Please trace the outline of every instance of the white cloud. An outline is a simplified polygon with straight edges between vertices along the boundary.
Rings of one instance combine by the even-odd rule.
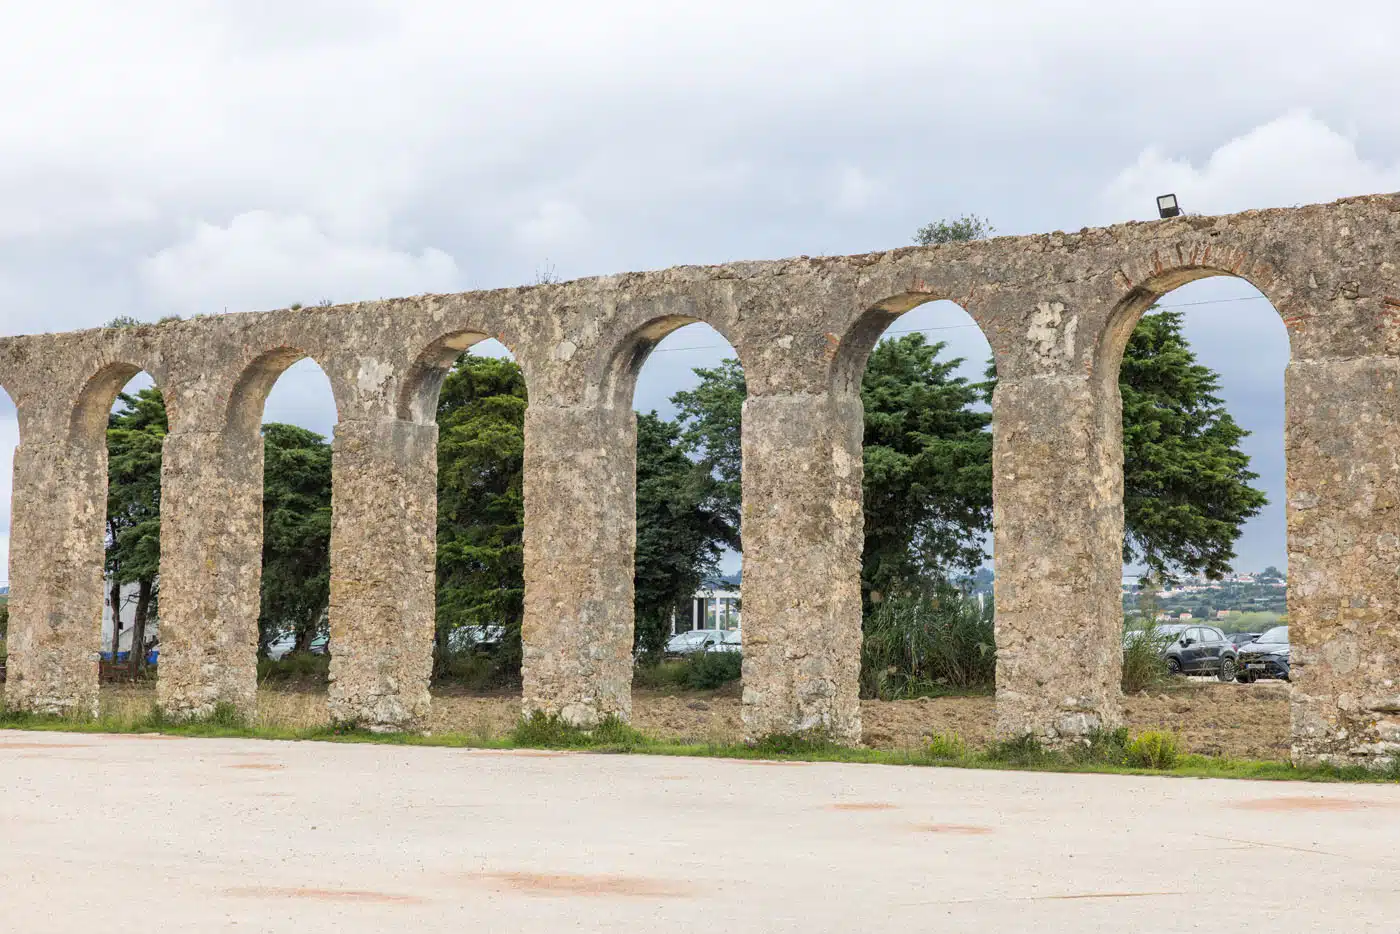
[[[333,238],[311,218],[304,215],[281,215],[266,211],[253,211],[236,216],[226,228],[200,222],[186,241],[167,248],[146,259],[141,275],[152,296],[163,306],[180,313],[257,310],[330,299],[335,302],[457,290],[461,287],[461,278],[454,258],[432,247],[415,254],[375,244]]]
[[[1146,148],[1133,165],[1124,169],[1107,186],[1102,197],[1108,220],[1155,217],[1155,196],[1175,191],[1184,210],[1205,214],[1229,213],[1252,208],[1262,208],[1331,201],[1344,196],[1400,190],[1400,159],[1387,165],[1362,158],[1354,142],[1305,111],[1295,111],[1258,127],[1219,146],[1198,166],[1187,160],[1169,157],[1158,144]]]
[[[837,173],[834,198],[832,204],[833,209],[839,213],[861,213],[872,208],[882,192],[883,185],[859,167],[847,165]]]
[[[542,202],[530,216],[516,223],[515,227],[516,239],[522,246],[535,249],[564,247],[580,243],[588,234],[592,226],[582,211],[572,203],[552,199]]]

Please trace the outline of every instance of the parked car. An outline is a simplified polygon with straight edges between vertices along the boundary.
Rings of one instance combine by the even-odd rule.
[[[692,630],[672,637],[667,643],[666,652],[673,655],[686,655],[698,652],[742,652],[742,638],[740,630]]]
[[[742,652],[742,630],[722,630],[715,633],[719,638],[706,644],[705,651],[714,652]]]
[[[1222,681],[1234,681],[1238,674],[1238,653],[1234,644],[1216,627],[1201,625],[1185,625],[1175,639],[1167,643],[1163,655],[1169,671],[1173,674],[1200,674],[1215,675]]]
[[[1262,634],[1257,640],[1241,648],[1238,655],[1238,680],[1244,683],[1251,683],[1260,678],[1291,680],[1291,647],[1289,641],[1289,627],[1285,625],[1275,627]]]
[[[1262,632],[1234,632],[1226,634],[1226,638],[1232,642],[1238,649],[1258,639]]]
[[[686,655],[703,650],[705,641],[712,631],[702,630],[693,630],[687,632],[679,633],[668,640],[665,650],[667,654],[678,655]]]

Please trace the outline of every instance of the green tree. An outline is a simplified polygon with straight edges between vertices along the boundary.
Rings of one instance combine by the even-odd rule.
[[[925,225],[917,230],[913,239],[916,244],[926,246],[954,242],[963,242],[982,239],[994,233],[995,229],[986,220],[975,215],[968,215],[952,220],[942,220]]]
[[[164,438],[168,432],[168,420],[161,392],[152,386],[133,394],[121,393],[110,417],[107,432],[109,481],[107,512],[106,574],[109,582],[113,624],[111,649],[114,659],[118,648],[123,607],[122,590],[128,585],[136,585],[137,590],[132,625],[131,658],[138,670],[145,665],[146,629],[157,612],[160,542],[161,464]]]
[[[991,439],[988,413],[975,409],[982,388],[955,374],[962,361],[937,359],[944,346],[912,333],[880,344],[872,354],[863,380],[866,535],[863,558],[863,586],[868,596],[878,599],[889,590],[914,587],[923,579],[942,575],[953,569],[972,570],[985,559],[982,543],[991,523]],[[726,360],[717,368],[695,370],[701,385],[674,397],[686,440],[698,462],[716,477],[713,513],[736,525],[741,507],[740,415],[746,391],[743,372],[735,360]]]
[[[1119,377],[1123,411],[1125,562],[1142,562],[1156,579],[1167,581],[1182,573],[1201,573],[1216,579],[1228,572],[1242,525],[1268,503],[1265,494],[1249,484],[1259,476],[1249,470],[1249,458],[1238,446],[1247,433],[1232,419],[1218,395],[1219,375],[1197,362],[1181,330],[1180,313],[1154,309],[1140,320],[1125,349]],[[971,216],[927,225],[916,232],[915,241],[924,244],[981,239],[993,230],[981,219]],[[996,376],[989,363],[985,391],[989,400]]]
[[[716,575],[723,546],[739,548],[738,528],[711,507],[721,499],[715,492],[720,482],[705,462],[698,463],[687,456],[680,426],[651,413],[638,416],[637,475],[637,540],[635,570],[635,644],[643,653],[654,656],[664,649],[672,613],[691,598],[705,578]]]
[[[962,359],[939,360],[945,344],[928,342],[921,333],[913,333],[880,343],[871,354],[861,386],[865,415],[864,448],[864,501],[866,532],[863,553],[863,583],[872,599],[892,590],[912,589],[922,581],[975,570],[986,558],[982,544],[992,525],[990,413],[976,407],[982,388],[957,375]]]
[[[1238,446],[1247,433],[1231,418],[1218,394],[1219,377],[1197,361],[1181,331],[1181,315],[1173,310],[1159,310],[1144,316],[1130,337],[1120,372],[1120,390],[1123,402],[1125,562],[1142,562],[1157,579],[1169,579],[1175,572],[1202,573],[1215,579],[1228,572],[1242,524],[1268,504],[1264,493],[1249,484],[1259,476],[1249,470],[1249,458]]]
[[[293,425],[270,423],[263,426],[264,455],[263,558],[259,628],[260,650],[264,654],[271,643],[289,634],[295,638],[293,651],[307,651],[324,626],[329,599],[332,468],[332,449],[323,436]]]
[[[521,660],[520,626],[523,616],[523,488],[524,418],[528,398],[523,373],[514,361],[463,355],[445,381],[438,404],[439,462],[437,633],[437,661],[440,666],[448,656],[453,633],[464,628],[481,636],[498,630],[504,633],[493,649],[495,667],[500,675],[517,676]]]
[[[713,479],[703,506],[741,536],[742,492],[742,409],[746,394],[744,373],[739,360],[724,359],[717,368],[695,368],[699,383],[695,389],[676,393],[671,399],[682,427],[682,440],[688,452]]]

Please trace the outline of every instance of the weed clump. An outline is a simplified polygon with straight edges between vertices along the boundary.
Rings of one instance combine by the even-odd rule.
[[[958,761],[964,759],[968,756],[968,749],[962,738],[956,733],[935,733],[930,739],[925,751],[929,758],[935,761],[944,762]]]
[[[1179,743],[1174,735],[1164,731],[1147,731],[1133,738],[1128,744],[1125,751],[1124,764],[1134,767],[1158,770],[1170,770],[1176,766],[1180,757]]]

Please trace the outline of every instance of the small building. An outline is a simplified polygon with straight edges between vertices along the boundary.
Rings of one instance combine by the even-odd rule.
[[[118,653],[130,653],[136,604],[139,592],[139,584],[131,583],[122,586],[120,594],[120,605],[121,629],[118,636]],[[111,604],[111,586],[109,581],[105,586],[107,595],[103,607],[100,653],[104,659],[110,659],[112,644],[112,635],[114,615]],[[144,635],[148,651],[159,639],[159,619],[153,612],[147,621]]]
[[[673,613],[671,635],[696,630],[738,630],[742,629],[741,606],[741,574],[732,574],[704,581],[690,601],[690,618],[686,620],[681,612]]]

